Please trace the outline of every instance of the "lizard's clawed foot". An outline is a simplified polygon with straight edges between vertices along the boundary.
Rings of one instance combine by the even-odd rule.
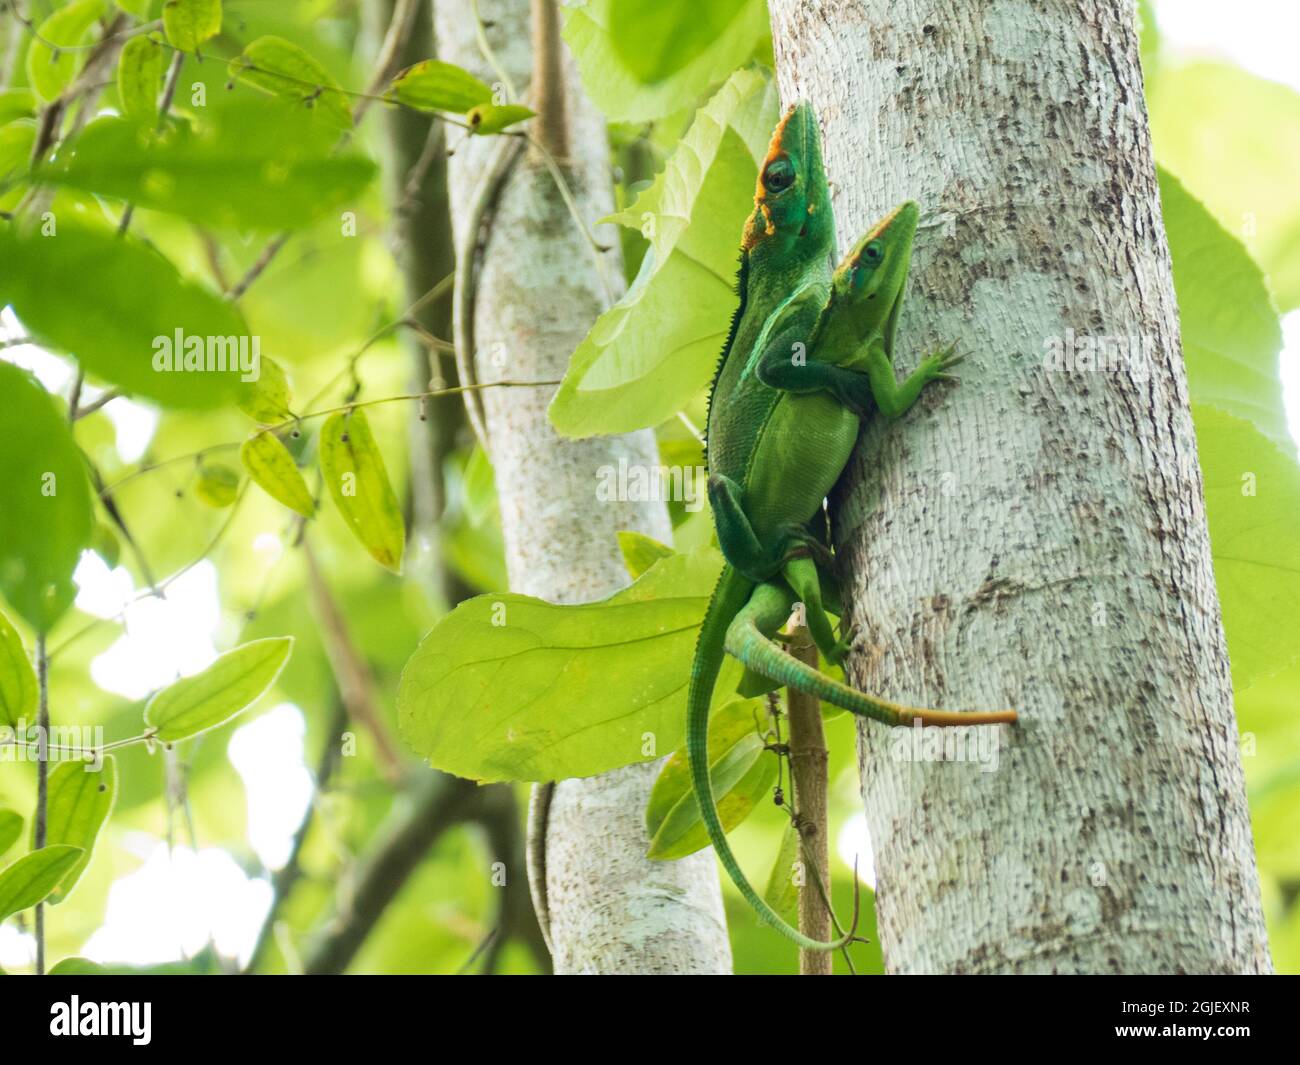
[[[857,634],[856,629],[851,628],[846,631],[829,651],[824,652],[824,656],[829,663],[837,666],[842,665],[843,660],[851,648]]]
[[[923,359],[920,368],[930,380],[960,381],[958,376],[948,372],[966,358],[966,353],[955,353],[956,343],[954,342]]]

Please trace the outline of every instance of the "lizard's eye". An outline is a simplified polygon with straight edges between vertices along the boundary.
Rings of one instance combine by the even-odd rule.
[[[786,159],[778,159],[770,163],[765,170],[763,176],[763,184],[768,191],[779,192],[789,188],[795,182],[795,171],[793,165]]]
[[[880,262],[883,258],[883,247],[878,241],[873,241],[868,243],[863,252],[863,258],[867,264],[874,266]]]

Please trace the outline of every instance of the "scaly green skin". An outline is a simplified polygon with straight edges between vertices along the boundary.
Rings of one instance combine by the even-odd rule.
[[[853,931],[830,943],[811,939],[784,922],[749,884],[730,850],[716,809],[707,759],[709,703],[726,650],[761,674],[866,717],[891,724],[965,725],[1015,720],[1014,712],[967,714],[914,709],[853,690],[786,655],[768,639],[788,618],[796,596],[804,602],[809,627],[823,652],[833,660],[843,653],[823,609],[814,553],[820,544],[810,525],[846,463],[857,436],[859,420],[874,407],[892,418],[904,413],[928,381],[941,377],[954,360],[948,351],[932,357],[900,387],[893,377],[892,348],[918,216],[916,205],[906,202],[865,237],[835,273],[829,292],[824,277],[808,262],[793,277],[785,271],[786,295],[755,330],[743,302],[710,397],[709,492],[719,539],[727,563],[708,607],[693,660],[688,698],[687,748],[697,800],[714,849],[739,890],[763,921],[806,950],[835,950],[853,939]],[[766,292],[755,276],[755,262],[742,257],[742,283]]]

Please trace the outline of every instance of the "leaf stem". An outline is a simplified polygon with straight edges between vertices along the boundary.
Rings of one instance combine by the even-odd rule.
[[[47,837],[48,791],[48,746],[50,726],[48,691],[48,662],[45,633],[37,634],[35,652],[38,682],[39,699],[38,703],[37,790],[34,824],[33,850],[39,850],[45,846]],[[45,975],[44,906],[38,902],[35,908],[36,975]]]

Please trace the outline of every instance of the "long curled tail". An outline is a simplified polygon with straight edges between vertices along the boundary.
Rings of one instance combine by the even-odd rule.
[[[851,688],[790,655],[767,638],[788,619],[793,605],[793,598],[784,588],[773,583],[765,583],[753,588],[745,603],[735,612],[724,637],[724,649],[756,672],[771,679],[858,715],[894,726],[908,726],[917,722],[925,726],[962,726],[1016,722],[1018,714],[1013,710],[959,712],[914,708]]]
[[[807,937],[781,919],[748,882],[729,847],[716,807],[709,774],[708,753],[708,719],[712,693],[723,661],[725,637],[732,620],[744,609],[755,587],[754,583],[727,565],[724,569],[706,612],[693,661],[688,694],[687,749],[693,785],[703,821],[718,857],[742,895],[755,910],[762,921],[805,950],[829,951],[841,948],[856,938],[853,927],[840,939],[824,942]],[[857,918],[855,901],[854,927]]]

